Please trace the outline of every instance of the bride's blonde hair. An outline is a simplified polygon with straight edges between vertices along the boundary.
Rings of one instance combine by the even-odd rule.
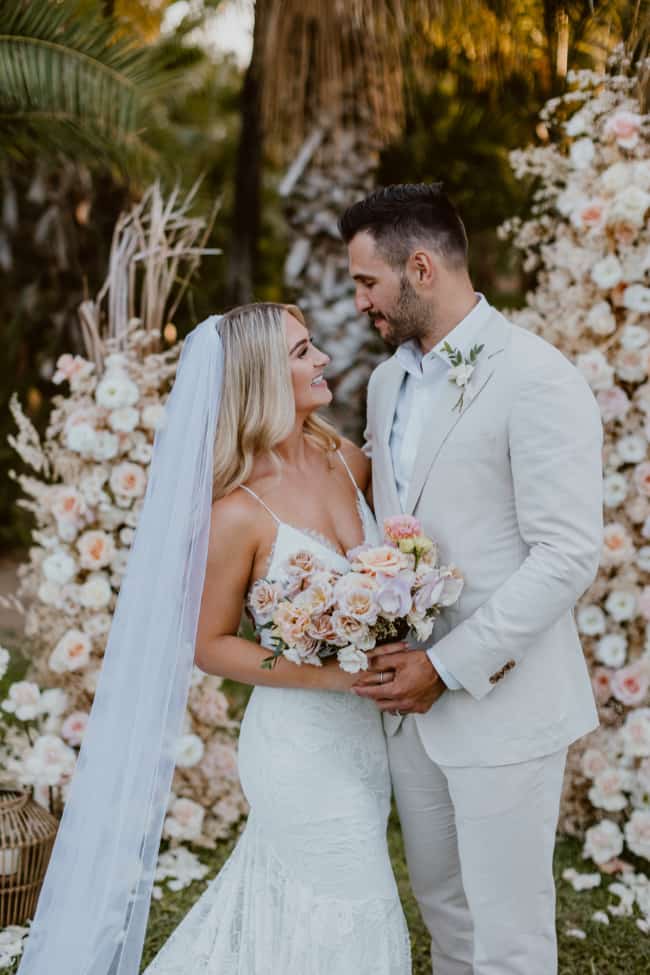
[[[283,317],[286,311],[305,325],[305,318],[298,306],[267,302],[239,306],[224,314],[218,325],[224,349],[224,372],[219,416],[215,438],[214,453],[213,500],[225,496],[250,478],[255,456],[263,452],[274,456],[274,448],[290,434],[295,422],[295,404]],[[305,436],[326,453],[339,448],[340,438],[335,429],[321,417],[314,413],[307,418],[304,427]]]

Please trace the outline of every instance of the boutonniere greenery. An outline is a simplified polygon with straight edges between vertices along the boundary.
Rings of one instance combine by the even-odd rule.
[[[459,349],[453,347],[446,341],[442,347],[442,351],[447,355],[452,367],[448,375],[449,381],[456,384],[461,390],[459,398],[452,409],[462,411],[465,395],[471,401],[472,393],[470,385],[471,378],[475,369],[478,358],[485,345],[476,345],[471,348],[469,356],[465,357]]]

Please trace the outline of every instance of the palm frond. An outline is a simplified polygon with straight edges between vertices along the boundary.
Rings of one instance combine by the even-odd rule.
[[[155,53],[135,46],[127,38],[119,36],[116,22],[93,13],[83,13],[69,0],[54,4],[46,0],[34,0],[16,5],[15,0],[0,0],[0,139],[6,151],[22,149],[29,144],[66,145],[77,136],[85,146],[111,153],[116,149],[131,152],[139,146],[138,132],[147,102],[160,87],[165,75]]]

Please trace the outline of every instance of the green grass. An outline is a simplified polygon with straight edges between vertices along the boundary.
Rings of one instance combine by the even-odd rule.
[[[587,873],[592,868],[582,860],[579,841],[568,838],[559,838],[556,849],[555,868],[558,896],[559,975],[646,975],[650,970],[650,938],[639,931],[633,918],[612,918],[609,926],[590,921],[592,913],[615,900],[607,892],[607,879],[600,889],[578,893],[560,877],[562,872],[569,865]],[[389,828],[389,846],[405,913],[411,934],[413,958],[413,975],[432,975],[428,936],[409,886],[402,841],[397,818],[393,814]],[[164,942],[205,888],[207,881],[197,882],[177,894],[166,893],[162,901],[154,902],[151,910],[142,967],[149,963]],[[201,860],[210,866],[210,878],[214,876],[232,849],[232,840],[213,851],[200,853]],[[566,931],[573,927],[583,929],[588,936],[585,941],[567,935]]]

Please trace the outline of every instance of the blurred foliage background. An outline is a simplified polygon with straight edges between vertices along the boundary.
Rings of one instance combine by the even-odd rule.
[[[309,280],[286,274],[285,259],[298,236],[316,232],[288,192],[282,192],[283,179],[314,131],[326,131],[320,171],[312,179],[322,211],[340,211],[341,189],[393,182],[443,180],[467,223],[475,285],[500,307],[521,304],[528,284],[515,257],[497,237],[496,228],[506,217],[525,211],[528,190],[514,181],[507,162],[509,150],[547,137],[536,116],[546,99],[566,88],[568,69],[587,66],[603,68],[611,51],[623,40],[632,54],[647,50],[648,0],[332,0],[326,6],[313,0],[180,0],[0,0],[0,243],[2,367],[0,371],[0,554],[17,553],[29,542],[29,519],[16,505],[16,486],[6,473],[19,465],[5,438],[14,429],[7,402],[15,389],[39,430],[46,426],[55,361],[62,352],[83,352],[76,308],[102,285],[115,219],[156,178],[167,188],[178,182],[188,189],[200,178],[195,208],[207,214],[220,202],[208,246],[222,248],[223,256],[205,258],[174,323],[180,336],[208,313],[248,299],[303,299]],[[224,50],[224,24],[239,21],[244,39],[250,23],[249,59]],[[353,132],[356,158],[336,152],[337,138]],[[342,245],[330,234],[328,247],[341,258]],[[366,327],[349,317],[338,329]],[[335,154],[324,152],[329,137]]]

